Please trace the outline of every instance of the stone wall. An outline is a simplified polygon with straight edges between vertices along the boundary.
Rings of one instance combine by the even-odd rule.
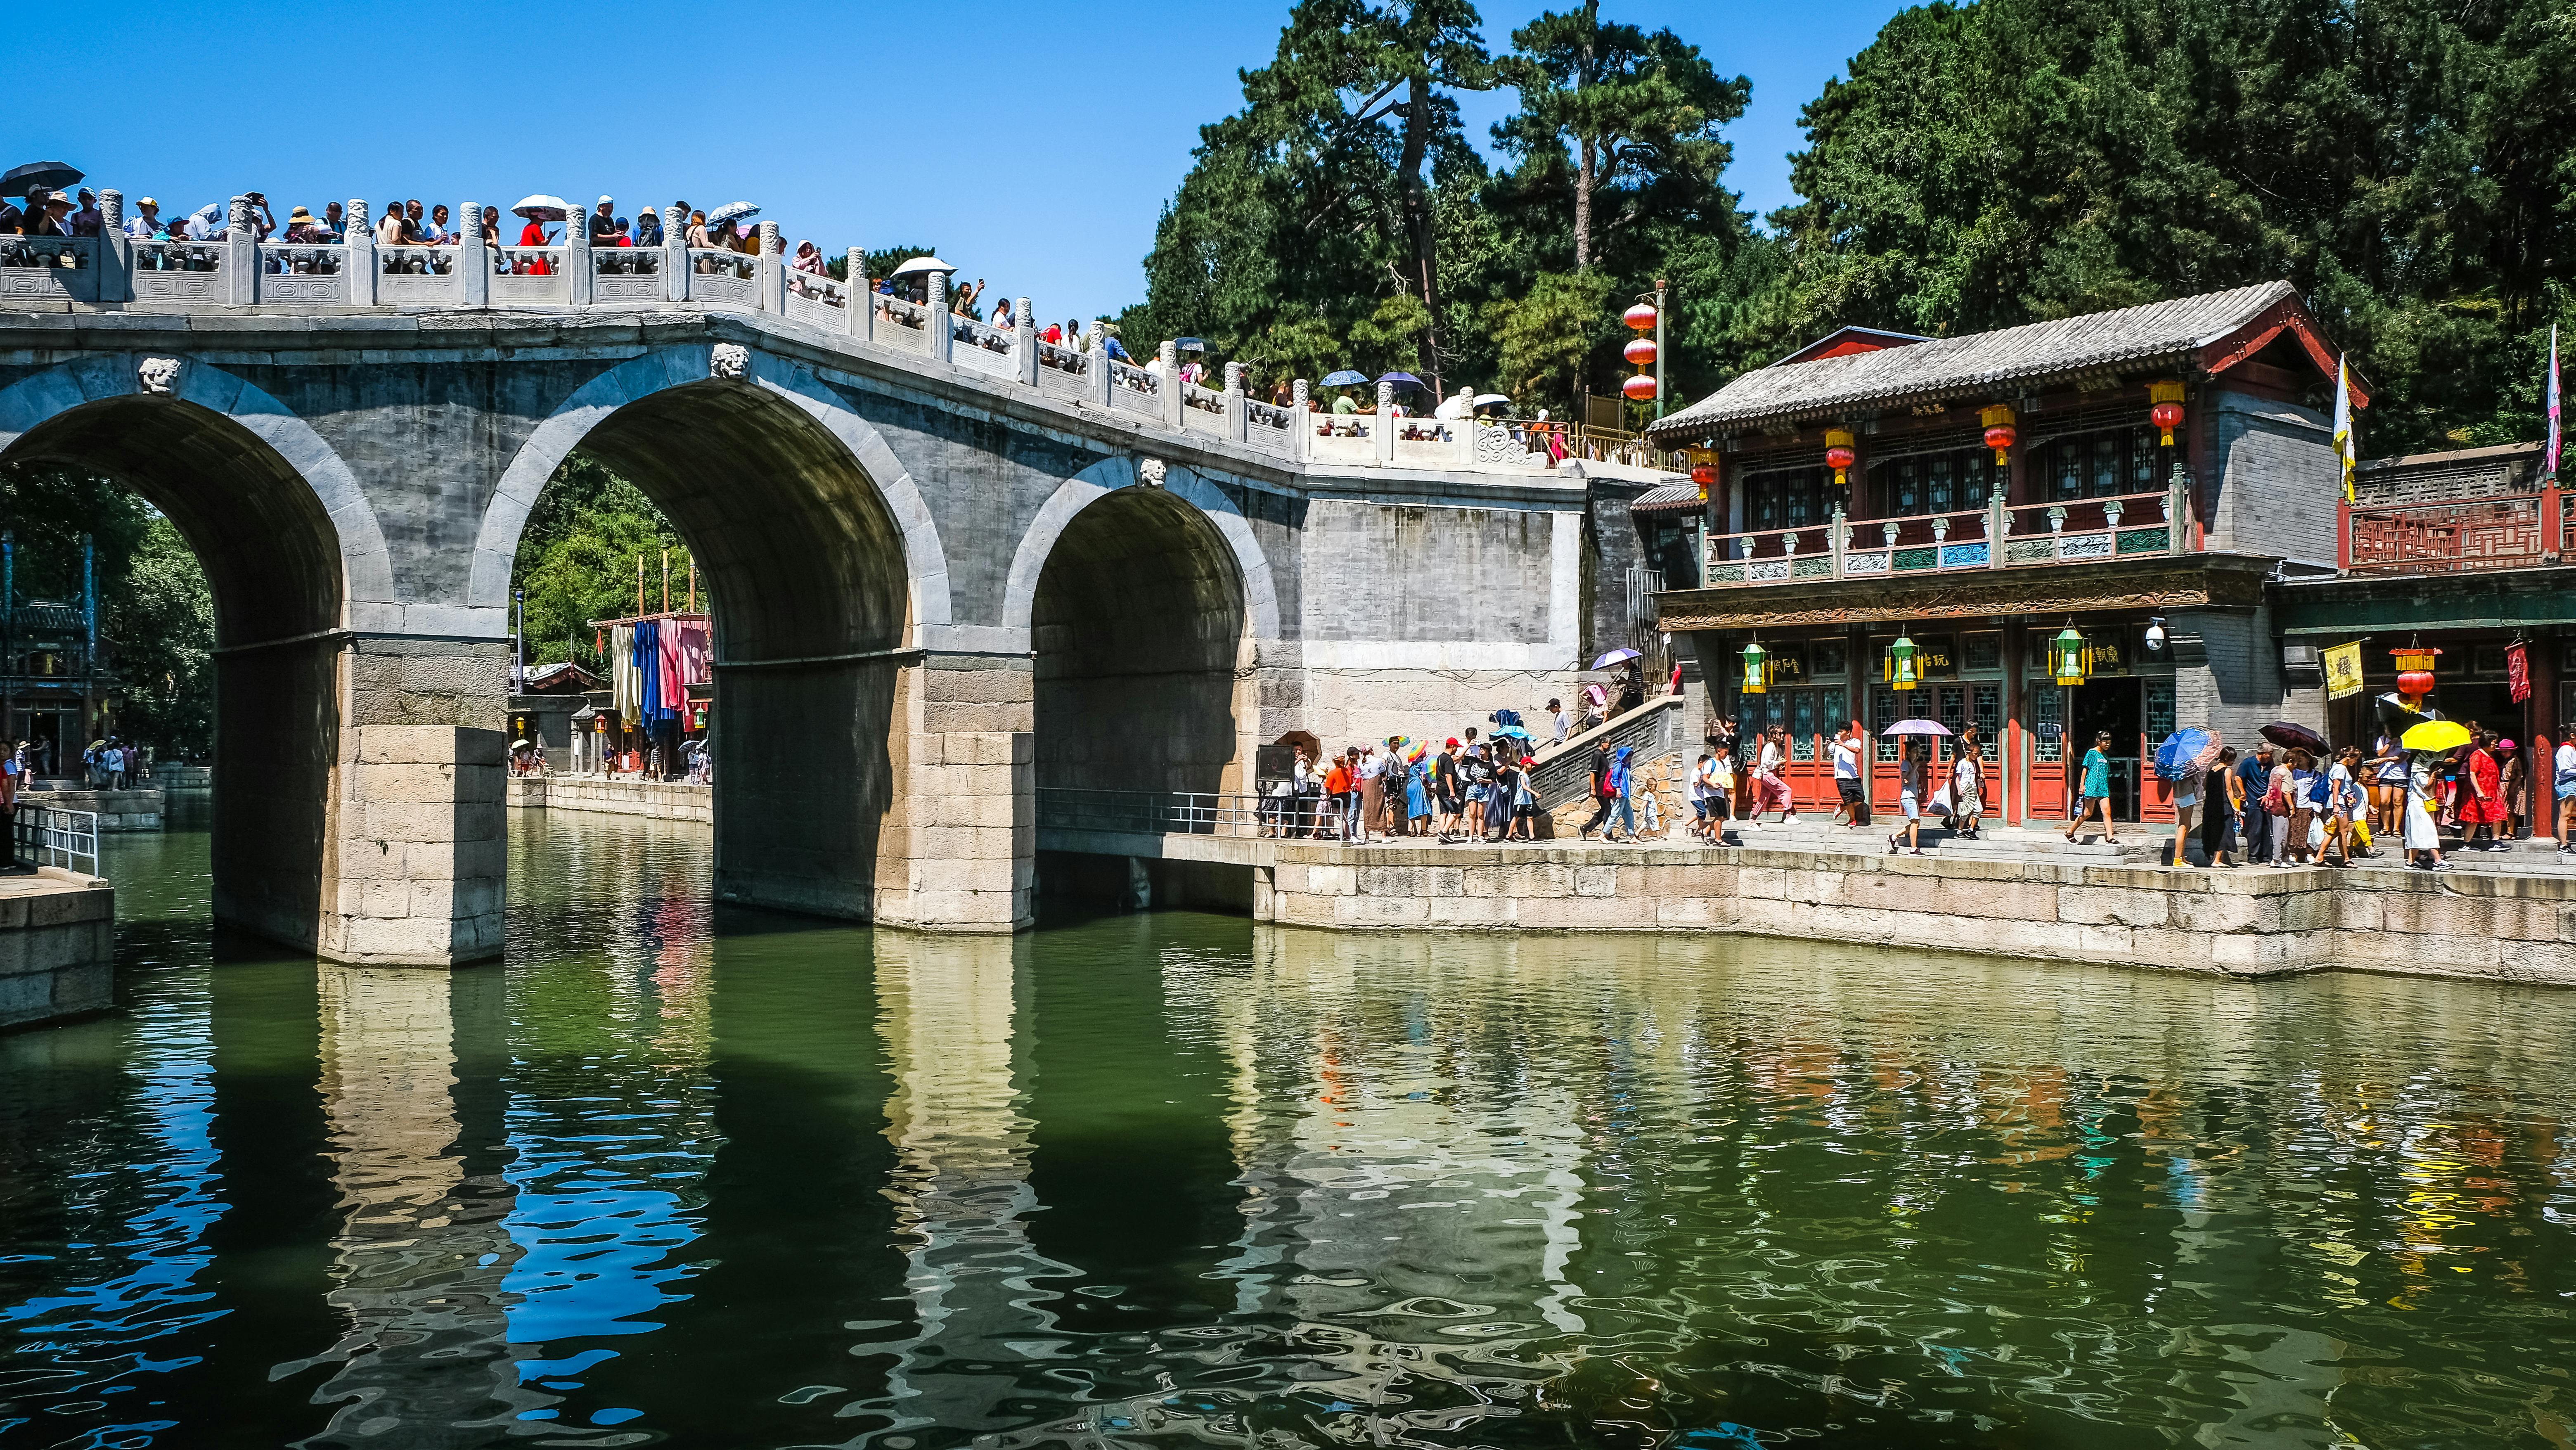
[[[32,791],[19,799],[22,806],[93,812],[98,816],[97,828],[102,834],[159,831],[164,827],[165,794],[161,789],[133,789],[125,790],[54,790]]]
[[[2340,490],[2328,419],[2295,404],[2219,390],[2211,395],[2212,419],[2220,460],[2215,498],[2207,516],[2208,548],[2276,557],[2332,568],[2337,557],[2335,500]]]
[[[1255,868],[1255,917],[1284,924],[1367,930],[1701,931],[1971,951],[2012,956],[2257,976],[2334,968],[2576,985],[2576,879],[2382,871],[2195,871],[1782,851],[1591,848],[1397,848],[1342,850],[1281,842],[1272,868]]]
[[[46,866],[33,877],[9,878],[0,884],[0,1028],[28,1025],[107,1009],[112,1004],[113,889],[89,876]]]
[[[511,808],[635,816],[709,824],[713,818],[713,790],[709,784],[636,779],[575,776],[528,777],[511,775],[507,782],[507,805]]]

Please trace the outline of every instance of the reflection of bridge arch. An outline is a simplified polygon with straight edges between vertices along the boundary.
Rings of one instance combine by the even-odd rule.
[[[653,498],[687,541],[715,597],[717,696],[711,722],[716,778],[716,889],[723,898],[863,918],[874,916],[881,835],[898,788],[901,655],[949,618],[946,562],[922,496],[877,433],[806,369],[744,348],[692,346],[660,350],[618,365],[576,390],[519,447],[482,519],[469,593],[476,602],[504,600],[519,535],[548,478],[574,449],[592,454]]]
[[[1247,689],[1258,641],[1279,635],[1278,602],[1268,565],[1246,519],[1225,491],[1177,465],[1140,478],[1136,463],[1122,458],[1097,463],[1061,486],[1038,513],[1017,549],[1004,595],[1004,627],[1027,630],[1035,661],[1033,711],[1038,785],[1210,793],[1248,788],[1248,738],[1257,725],[1257,705]]]
[[[344,461],[304,419],[245,378],[207,363],[117,354],[88,357],[0,388],[0,463],[56,464],[92,471],[133,489],[168,516],[198,555],[216,611],[216,792],[212,852],[217,917],[301,947],[334,946],[325,922],[340,884],[326,844],[343,714],[337,658],[350,631],[401,631],[407,622],[379,521]],[[394,955],[351,943],[335,943],[363,955]]]

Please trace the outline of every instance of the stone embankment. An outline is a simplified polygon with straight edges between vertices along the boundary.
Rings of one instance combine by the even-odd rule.
[[[0,1028],[19,1027],[102,1011],[111,1006],[114,891],[105,881],[83,874],[45,866],[29,874],[0,877]]]
[[[2212,871],[2007,860],[1833,854],[1795,850],[1583,847],[1341,847],[1278,842],[1273,867],[1255,869],[1254,914],[1261,921],[1349,930],[1512,930],[1528,932],[1727,932],[2254,976],[2337,968],[2576,986],[2576,877],[2329,869]]]
[[[653,781],[640,779],[558,775],[538,777],[513,776],[509,779],[507,805],[513,808],[640,816],[656,819],[708,823],[712,821],[712,786],[702,783]]]

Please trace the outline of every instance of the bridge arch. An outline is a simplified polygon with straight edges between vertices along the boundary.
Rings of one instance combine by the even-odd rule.
[[[716,890],[720,899],[863,919],[877,916],[880,884],[903,876],[897,791],[908,749],[900,705],[907,667],[928,630],[949,623],[948,574],[940,541],[920,492],[881,437],[805,367],[756,350],[719,342],[661,349],[622,363],[577,388],[535,429],[507,466],[480,526],[468,597],[475,606],[505,603],[519,536],[550,477],[576,449],[595,457],[653,498],[689,545],[714,602],[715,693],[709,732],[715,775]]]
[[[1093,465],[1060,486],[1040,510],[1019,545],[1006,583],[1004,625],[1026,631],[1034,657],[1033,722],[1038,787],[1211,793],[1247,790],[1257,695],[1251,684],[1258,641],[1279,634],[1277,595],[1267,562],[1246,518],[1225,491],[1186,468],[1116,458]]]
[[[335,870],[329,845],[333,767],[340,754],[344,707],[338,659],[345,629],[399,629],[402,612],[385,537],[349,467],[303,418],[238,374],[192,358],[96,354],[0,388],[0,463],[59,464],[115,479],[163,511],[197,554],[216,608],[216,778],[212,854],[217,918],[306,948],[322,944]]]

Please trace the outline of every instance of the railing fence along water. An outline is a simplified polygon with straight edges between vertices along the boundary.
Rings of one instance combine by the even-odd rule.
[[[2188,552],[2197,546],[2189,522],[2186,484],[2180,481],[2158,492],[2009,506],[2000,497],[1982,509],[1884,519],[1848,520],[1839,507],[1822,523],[1709,536],[1705,544],[1703,579],[1707,588],[1833,578],[1881,578],[1910,574],[1993,569]]]
[[[20,859],[41,865],[98,874],[99,840],[99,816],[96,812],[27,805],[22,797],[14,813],[14,831]]]
[[[1253,795],[1041,787],[1037,791],[1037,823],[1040,829],[1097,831],[1133,834],[1178,834],[1230,836],[1258,836],[1267,822],[1262,797]]]

